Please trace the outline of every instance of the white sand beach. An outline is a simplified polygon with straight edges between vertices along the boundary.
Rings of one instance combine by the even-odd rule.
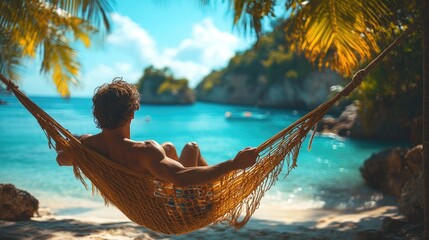
[[[358,231],[369,229],[380,229],[381,224],[384,217],[400,218],[396,207],[387,205],[361,211],[339,210],[334,211],[321,209],[294,210],[280,209],[271,205],[261,205],[247,225],[241,229],[235,230],[231,227],[224,224],[215,224],[191,233],[178,236],[166,235],[154,232],[131,222],[119,211],[114,206],[106,207],[101,203],[94,203],[88,208],[80,206],[69,214],[65,211],[53,214],[53,210],[46,207],[40,208],[39,214],[30,221],[14,222],[0,221],[0,239],[135,239],[289,239],[293,240],[300,239],[354,239]]]

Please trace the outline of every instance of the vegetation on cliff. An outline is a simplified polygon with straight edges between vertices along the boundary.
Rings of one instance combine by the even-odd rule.
[[[396,129],[398,133],[398,138],[407,139],[411,137],[413,142],[417,143],[421,141],[421,131],[423,85],[421,65],[422,61],[422,51],[420,51],[422,42],[422,31],[416,31],[408,37],[389,54],[385,58],[376,68],[372,70],[359,87],[349,99],[349,101],[358,100],[360,117],[364,129],[368,131],[367,136],[371,137],[371,132],[384,132],[384,129]],[[246,85],[255,89],[254,85],[265,86],[265,94],[269,94],[269,85],[278,89],[278,83],[282,81],[292,83],[288,86],[299,86],[305,84],[305,80],[316,67],[302,56],[290,49],[292,43],[288,41],[292,38],[284,30],[295,18],[291,18],[278,24],[270,34],[261,35],[259,43],[252,48],[233,57],[225,69],[215,71],[203,79],[197,88],[197,99],[204,99],[216,88],[228,88],[229,93],[235,93],[234,85],[230,82],[239,81],[236,77],[240,74],[247,76]],[[416,16],[420,15],[420,9],[416,7],[416,3],[412,1],[407,4],[398,1],[396,5],[390,6],[396,13],[390,27],[384,29],[390,33],[380,32],[374,35],[379,43],[379,48],[383,49],[397,36],[414,21]],[[277,99],[297,91],[288,92],[283,88],[283,96],[277,93]],[[311,89],[307,89],[309,98],[314,94]],[[312,81],[321,81],[316,76]],[[344,73],[345,79],[351,79]],[[251,93],[249,98],[254,97]]]
[[[422,142],[423,86],[422,66],[423,56],[421,51],[423,35],[422,31],[419,29],[406,38],[372,70],[352,97],[360,101],[359,112],[362,117],[364,128],[379,128],[383,125],[390,125],[396,131],[401,131],[405,133],[403,137],[409,139],[416,144]],[[410,1],[398,1],[396,6],[392,7],[396,13],[392,24],[391,35],[394,37],[399,35],[404,27],[409,25],[417,19],[421,14],[420,2]],[[386,48],[388,43],[380,40],[382,49]]]
[[[138,80],[137,87],[141,95],[141,103],[158,104],[189,104],[195,101],[193,90],[188,87],[188,80],[183,78],[179,79],[176,79],[168,68],[157,69],[152,66],[148,66],[144,71],[144,75]]]
[[[226,68],[213,72],[204,78],[197,88],[205,93],[211,90],[217,85],[225,85],[229,80],[224,77],[230,74],[245,74],[249,76],[247,84],[258,84],[261,78],[266,79],[263,81],[269,85],[285,80],[294,81],[299,84],[299,79],[305,78],[312,70],[310,63],[303,57],[292,52],[287,46],[285,39],[285,33],[281,30],[284,24],[278,24],[271,33],[261,36],[260,40],[251,48],[241,53],[237,53],[229,62]]]
[[[317,71],[303,56],[296,53],[290,49],[289,44],[286,40],[286,35],[282,28],[284,28],[285,22],[280,22],[271,33],[261,36],[258,42],[251,48],[241,53],[236,54],[229,62],[226,68],[213,72],[206,76],[196,88],[196,96],[198,100],[204,101],[275,107],[284,107],[288,108],[309,110],[326,101],[330,93],[330,87],[333,85],[344,85],[345,83],[341,76],[330,70],[324,71]]]

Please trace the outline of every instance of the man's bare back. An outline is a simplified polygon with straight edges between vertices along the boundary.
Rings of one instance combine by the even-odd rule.
[[[246,148],[239,152],[233,160],[229,160],[212,166],[208,166],[203,157],[197,144],[193,143],[186,144],[179,157],[173,144],[169,143],[161,145],[154,141],[134,141],[130,139],[130,126],[131,122],[134,118],[134,111],[139,108],[138,100],[139,96],[134,86],[123,81],[114,81],[110,84],[106,84],[98,88],[93,100],[94,105],[93,110],[95,119],[97,124],[101,129],[100,133],[93,135],[83,135],[80,139],[82,143],[113,161],[133,170],[144,173],[149,173],[155,177],[165,182],[169,182],[179,186],[188,186],[208,183],[218,178],[231,171],[239,169],[244,169],[251,166],[255,163],[258,154],[255,148]],[[68,157],[66,149],[58,153],[57,160],[60,166],[69,166],[73,164],[73,160]],[[118,114],[118,108],[122,114]]]
[[[161,145],[153,141],[136,142],[126,138],[114,138],[107,136],[103,132],[93,135],[83,135],[80,139],[83,144],[89,147],[97,152],[113,161],[133,170],[141,172],[148,172],[143,163],[142,163],[145,159],[142,157],[151,153],[144,154],[145,152],[156,151],[160,154],[165,153]]]

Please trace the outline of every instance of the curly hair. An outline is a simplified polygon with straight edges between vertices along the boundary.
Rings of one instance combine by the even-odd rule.
[[[140,106],[140,95],[135,86],[122,80],[122,78],[115,78],[111,83],[107,83],[100,86],[95,89],[95,93],[92,99],[93,103],[92,111],[93,110],[94,121],[98,128],[105,129],[114,129],[123,126],[131,118],[134,111],[138,110]]]

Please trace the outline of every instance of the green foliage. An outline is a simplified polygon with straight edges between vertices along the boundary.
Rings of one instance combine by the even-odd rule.
[[[286,22],[280,22],[271,33],[261,36],[258,42],[250,49],[242,53],[237,53],[234,57],[230,59],[229,63],[226,68],[220,71],[214,71],[204,78],[200,85],[201,90],[205,92],[210,91],[214,86],[218,85],[227,84],[226,76],[235,74],[247,76],[247,84],[252,85],[260,84],[261,78],[264,83],[270,85],[284,81],[298,81],[307,77],[308,73],[312,72],[311,64],[303,57],[291,51],[285,39],[285,33],[283,30]]]
[[[234,23],[239,25],[243,28],[245,32],[249,30],[251,31],[254,30],[260,37],[262,33],[262,25],[261,20],[265,17],[273,17],[275,16],[274,12],[274,8],[276,4],[275,0],[264,1],[258,0],[230,0],[231,5],[233,9]]]
[[[421,1],[391,0],[384,1],[372,0],[365,1],[351,0],[338,1],[332,0],[321,1],[285,0],[286,4],[285,10],[290,10],[290,17],[283,30],[287,32],[286,36],[292,49],[304,54],[314,65],[320,68],[330,68],[348,77],[359,68],[372,59],[412,23],[421,16]],[[420,124],[415,124],[422,114],[422,48],[422,32],[416,32],[402,43],[381,63],[377,66],[363,82],[361,87],[353,96],[362,103],[362,110],[368,126],[376,121],[389,123],[397,122],[406,127]],[[234,12],[235,23],[241,22],[239,27],[248,27],[242,22],[259,21],[268,16],[269,11],[264,11],[264,6],[269,6],[270,10],[278,2],[273,0],[261,1],[251,0],[235,1]],[[266,58],[266,65],[274,66],[277,61],[285,61],[286,57],[272,53],[270,58]],[[300,75],[300,71],[289,70],[284,77],[292,79]],[[260,36],[261,29],[253,23],[255,32]]]
[[[152,66],[148,66],[144,71],[144,75],[138,80],[137,87],[141,93],[143,91],[143,87],[150,87],[150,92],[155,93],[159,95],[166,93],[174,93],[188,88],[188,80],[183,78],[179,79],[175,79],[172,73],[169,68],[157,69]],[[150,84],[144,84],[148,82]]]
[[[66,97],[70,95],[69,88],[70,84],[78,85],[79,81],[80,64],[77,58],[77,53],[74,47],[74,42],[80,42],[86,47],[90,47],[92,38],[103,31],[103,26],[107,32],[110,30],[109,15],[111,1],[104,0],[4,0],[0,2],[0,51],[0,72],[15,80],[19,78],[18,72],[25,58],[34,58],[39,54],[43,60],[40,69],[41,73],[50,73],[53,81],[61,95]]]
[[[219,71],[212,71],[209,75],[205,77],[204,81],[201,82],[202,86],[202,90],[205,92],[211,91],[215,85],[217,85],[221,84],[221,78],[223,75],[225,71],[223,70]]]
[[[379,52],[380,35],[389,36],[390,33],[387,28],[394,13],[391,7],[395,0],[377,1],[379,0],[368,0],[364,2],[354,0],[334,1],[336,0],[316,1],[287,0],[287,6],[291,11],[291,20],[286,27],[289,32],[288,38],[291,38],[292,48],[302,53],[319,68],[324,68],[328,67],[345,76],[349,76],[364,62],[370,59],[375,53]]]
[[[405,38],[393,51],[388,54],[382,62],[377,65],[364,80],[360,88],[355,92],[354,96],[361,104],[361,114],[364,119],[364,123],[369,126],[378,122],[382,122],[386,124],[396,123],[401,127],[411,129],[413,134],[412,139],[417,143],[421,141],[421,128],[421,123],[417,124],[422,117],[423,109],[423,87],[422,64],[423,60],[422,51],[422,32],[418,30],[412,34]],[[391,10],[396,12],[389,28],[393,39],[397,36],[421,15],[421,8],[415,7],[421,2],[411,1],[397,1]],[[380,48],[386,48],[388,43],[383,43]]]
[[[187,88],[188,82],[188,80],[186,79],[178,79],[176,80],[172,78],[169,78],[161,84],[157,92],[159,95],[165,92],[177,92],[181,90],[182,89]]]
[[[401,127],[411,128],[415,127],[414,124],[422,116],[423,102],[422,58],[423,58],[421,49],[422,41],[422,33],[419,30],[407,38],[390,53],[369,75],[362,83],[361,87],[356,92],[354,97],[360,101],[362,106],[361,111],[367,125],[370,125],[377,121],[388,123],[397,122]],[[384,113],[382,117],[377,114],[381,112]],[[412,136],[418,138],[418,136]]]
[[[345,0],[341,1],[329,0],[322,1],[308,0],[285,0],[281,1],[271,0],[239,0],[230,0],[230,5],[233,10],[234,22],[239,28],[252,30],[257,34],[258,38],[262,38],[262,32],[261,21],[268,17],[274,17],[274,7],[283,5],[285,12],[289,14],[288,20],[280,31],[285,32],[291,49],[303,54],[311,62],[320,69],[328,67],[345,76],[349,76],[367,61],[371,60],[383,48],[379,48],[394,38],[395,34],[405,29],[408,23],[421,15],[421,1],[391,0],[380,1],[376,0],[359,1],[355,0]]]

